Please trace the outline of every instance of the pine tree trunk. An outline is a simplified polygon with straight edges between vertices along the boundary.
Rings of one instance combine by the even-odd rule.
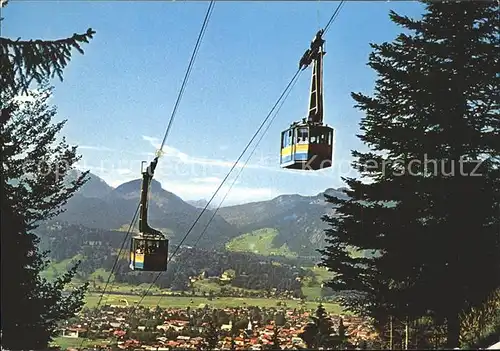
[[[449,349],[453,349],[457,347],[459,347],[460,325],[460,321],[458,313],[453,313],[448,316],[447,321],[447,348]]]

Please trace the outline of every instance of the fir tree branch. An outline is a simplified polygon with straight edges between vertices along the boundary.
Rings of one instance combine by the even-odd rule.
[[[47,77],[53,78],[56,74],[62,82],[63,78],[63,71],[71,59],[71,50],[75,49],[82,54],[85,54],[80,44],[88,43],[95,33],[90,27],[85,34],[74,34],[69,38],[50,41],[34,40],[14,40],[0,37],[0,68],[2,72],[0,82],[1,86],[11,95],[24,94],[28,91],[30,84],[34,81],[40,85]]]

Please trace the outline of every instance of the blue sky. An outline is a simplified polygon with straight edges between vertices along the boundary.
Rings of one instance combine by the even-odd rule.
[[[83,158],[78,167],[89,169],[113,186],[140,176],[140,162],[152,158],[161,141],[208,6],[208,1],[177,2],[115,1],[11,1],[3,11],[2,37],[55,39],[81,33],[91,26],[97,32],[94,39],[84,47],[85,55],[75,53],[64,75],[64,82],[52,81],[56,88],[52,102],[58,107],[58,119],[69,119],[63,132],[69,143],[78,145]],[[186,199],[209,199],[297,69],[298,61],[317,30],[326,23],[339,3],[334,1],[254,1],[217,1],[165,149],[166,154],[160,161],[155,178],[167,189]],[[369,44],[393,40],[402,30],[388,19],[389,9],[413,17],[420,17],[423,6],[417,2],[347,1],[326,36],[326,50],[324,74],[325,122],[337,129],[333,168],[313,173],[279,169],[279,133],[293,121],[304,117],[307,109],[310,70],[304,71],[271,127],[227,198],[226,204],[254,201],[291,193],[314,195],[329,187],[344,186],[339,176],[352,176],[350,149],[365,149],[356,136],[361,115],[350,96],[351,91],[371,93],[376,76],[368,66]],[[228,188],[223,188],[217,199],[221,199]]]

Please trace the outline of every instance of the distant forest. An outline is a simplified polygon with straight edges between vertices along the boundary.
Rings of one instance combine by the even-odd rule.
[[[171,262],[168,271],[161,275],[156,284],[159,288],[167,288],[173,291],[185,291],[190,290],[190,278],[204,273],[206,277],[220,277],[225,271],[234,270],[234,276],[230,283],[232,287],[257,290],[270,291],[274,289],[278,293],[288,292],[294,297],[303,297],[301,290],[301,279],[308,277],[314,280],[314,273],[310,270],[299,268],[303,265],[311,265],[311,261],[276,256],[270,257],[260,256],[255,254],[224,251],[209,251],[201,249],[188,247],[182,247]],[[43,249],[49,251],[49,257],[54,261],[61,261],[79,256],[83,261],[78,270],[78,277],[85,280],[98,269],[103,269],[111,271],[126,233],[122,232],[96,229],[56,222],[37,229],[37,234],[41,237]],[[114,272],[115,282],[136,285],[145,283],[150,284],[155,278],[158,273],[140,272],[132,272],[128,266],[129,240],[127,239]],[[170,252],[176,249],[172,246]]]

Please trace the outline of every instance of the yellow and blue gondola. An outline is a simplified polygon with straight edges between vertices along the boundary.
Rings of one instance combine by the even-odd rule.
[[[292,124],[288,130],[282,131],[280,161],[281,167],[290,169],[311,170],[318,170],[327,168],[332,166],[334,131],[331,127],[324,125],[313,125],[305,122],[301,123]]]
[[[147,220],[148,212],[148,190],[158,161],[158,157],[156,157],[146,171],[142,172],[143,177],[142,181],[139,220],[139,234],[132,237],[130,247],[130,268],[135,271],[154,271],[159,272],[167,270],[169,241],[161,232],[150,227]]]
[[[335,133],[334,129],[323,123],[323,57],[325,53],[322,46],[325,42],[322,38],[323,30],[320,30],[312,41],[309,49],[306,50],[299,63],[299,68],[306,69],[311,63],[313,64],[309,104],[309,112],[307,118],[303,118],[301,122],[293,122],[290,127],[281,133],[280,164],[282,168],[301,170],[321,170],[332,166]]]

